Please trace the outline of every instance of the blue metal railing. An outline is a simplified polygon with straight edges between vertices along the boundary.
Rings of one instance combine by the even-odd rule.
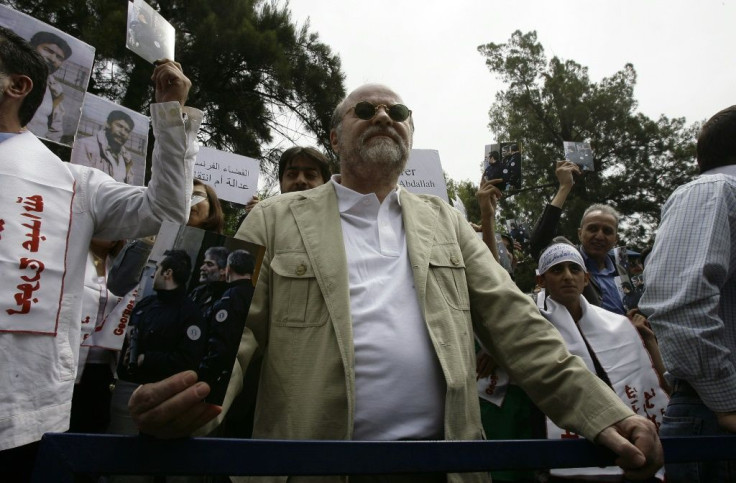
[[[326,475],[443,472],[474,472],[504,469],[530,469],[604,466],[613,464],[613,453],[586,440],[440,441],[387,442],[247,440],[208,438],[193,438],[177,440],[162,440],[141,436],[130,436],[53,433],[45,435],[41,442],[33,482],[74,482],[73,474],[220,475]],[[736,460],[736,435],[662,439],[666,461],[673,462]]]

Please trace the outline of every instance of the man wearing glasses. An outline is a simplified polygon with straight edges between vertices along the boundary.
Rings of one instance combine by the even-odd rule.
[[[609,447],[621,455],[627,476],[649,477],[662,463],[662,450],[652,423],[635,415],[576,358],[570,356],[558,334],[542,319],[531,299],[519,291],[461,215],[436,197],[411,194],[396,185],[408,159],[414,129],[411,113],[397,94],[382,85],[365,85],[352,92],[334,111],[330,141],[340,160],[342,173],[321,187],[261,201],[242,225],[237,236],[268,247],[231,382],[237,381],[255,349],[264,351],[253,437],[272,439],[419,440],[466,440],[482,438],[475,374],[474,333],[547,414],[562,425]],[[200,402],[209,389],[188,371],[155,385],[146,386],[131,398],[130,410],[144,432],[171,437],[192,433],[222,410]],[[388,477],[351,477],[351,481],[447,481],[446,474]],[[453,475],[453,481],[488,481],[487,474]],[[161,420],[154,416],[159,405],[180,411]],[[636,439],[636,448],[624,438]]]

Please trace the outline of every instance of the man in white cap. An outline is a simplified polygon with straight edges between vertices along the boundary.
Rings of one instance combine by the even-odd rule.
[[[558,329],[571,353],[581,357],[590,371],[595,373],[636,413],[647,418],[659,428],[668,400],[663,377],[663,366],[655,338],[651,329],[643,336],[626,317],[593,305],[586,300],[582,293],[590,278],[583,259],[576,247],[563,238],[557,238],[558,242],[551,245],[542,252],[539,260],[537,282],[545,291],[538,296],[538,303],[541,313]],[[553,475],[560,477],[586,477],[623,474],[621,469],[615,466],[604,468],[581,468],[552,470]],[[547,417],[547,434],[549,439],[566,439],[577,436],[557,426]],[[652,368],[652,361],[659,370]]]

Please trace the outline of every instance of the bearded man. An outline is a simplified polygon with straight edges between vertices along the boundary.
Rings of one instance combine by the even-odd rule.
[[[341,173],[317,188],[270,198],[256,205],[236,235],[267,248],[231,381],[230,398],[236,393],[244,370],[256,349],[264,353],[252,437],[270,439],[391,440],[459,440],[482,439],[475,370],[474,333],[542,410],[564,427],[571,428],[619,453],[627,476],[650,477],[662,463],[661,447],[653,424],[625,407],[610,389],[566,350],[560,336],[541,316],[531,299],[518,290],[461,214],[435,196],[413,194],[398,187],[398,177],[407,162],[414,129],[411,113],[397,93],[382,85],[365,85],[352,92],[335,110],[329,141],[340,159]],[[222,408],[201,402],[209,387],[188,371],[158,383],[144,386],[130,399],[131,412],[144,433],[170,437],[191,433],[230,405],[227,398]],[[452,482],[488,481],[488,473],[436,474],[350,477],[351,482],[397,481]],[[344,481],[339,476],[318,481]],[[264,480],[286,481],[284,476]]]

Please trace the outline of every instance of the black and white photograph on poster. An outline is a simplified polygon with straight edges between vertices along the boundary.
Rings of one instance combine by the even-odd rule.
[[[563,146],[565,154],[565,159],[574,163],[581,167],[582,171],[594,171],[594,161],[593,152],[589,142],[576,142],[564,141]]]
[[[501,179],[504,181],[496,186],[502,191],[509,189],[518,189],[521,187],[522,167],[522,154],[520,142],[506,142],[486,145],[483,164],[483,175],[487,180]]]
[[[153,8],[142,0],[136,0],[128,5],[127,32],[126,47],[150,63],[163,59],[174,60],[175,44],[175,28],[167,21]]]
[[[508,219],[506,222],[507,233],[512,239],[520,244],[522,248],[526,248],[530,240],[530,234],[527,224],[523,221],[519,219]]]
[[[500,233],[495,233],[496,244],[499,257],[499,262],[501,265],[507,272],[512,273],[513,271],[513,265],[512,267],[513,258],[506,246],[504,239]]]
[[[117,370],[120,379],[136,384],[154,382],[186,370],[197,370],[200,380],[209,383],[211,390],[206,402],[221,404],[225,394],[258,276],[265,249],[257,245],[203,230],[169,222],[163,222],[141,277],[139,298],[131,312],[128,329]]]
[[[619,292],[621,296],[625,308],[628,310],[638,307],[638,303],[644,291],[643,269],[639,253],[622,246],[614,248],[614,258],[618,275],[617,279]]]
[[[0,5],[0,25],[9,29],[30,42],[45,60],[49,71],[46,91],[42,102],[31,121],[25,127],[38,137],[71,147],[79,121],[85,93],[87,89],[94,60],[95,48],[69,35],[34,18],[5,6]]]
[[[217,195],[220,199],[244,205],[257,193],[258,181],[260,170],[260,162],[256,159],[206,147],[200,147],[194,166],[194,177],[213,187]]]
[[[146,116],[118,105],[111,101],[88,93],[85,98],[82,115],[71,155],[71,162],[99,169],[112,177],[117,181],[139,186],[144,185],[148,138],[149,120]]]

